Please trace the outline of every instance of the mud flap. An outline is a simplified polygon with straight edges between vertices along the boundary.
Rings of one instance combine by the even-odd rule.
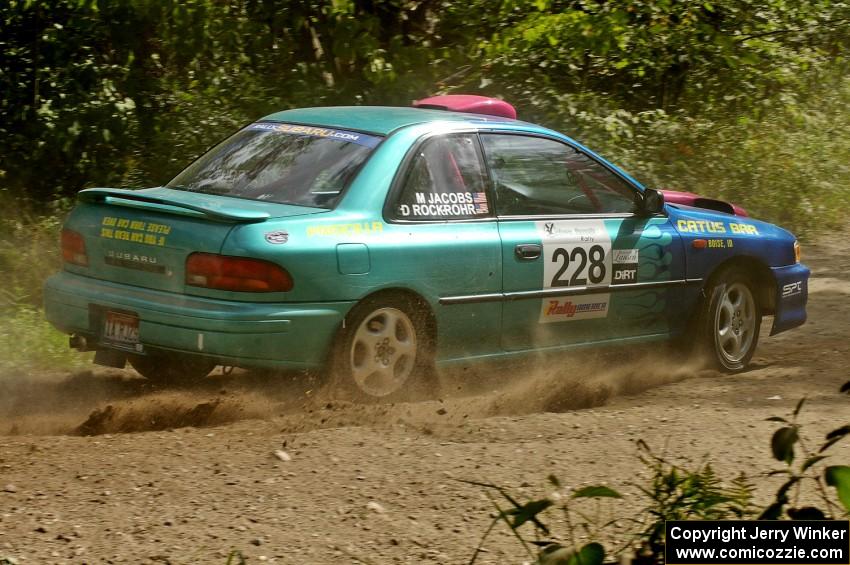
[[[98,365],[122,369],[125,367],[127,359],[127,355],[120,351],[109,349],[100,348],[96,350],[93,362]]]

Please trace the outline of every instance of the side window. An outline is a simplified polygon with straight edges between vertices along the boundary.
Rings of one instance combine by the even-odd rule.
[[[495,185],[497,214],[502,215],[526,215],[624,213],[634,211],[634,189],[612,172],[588,156],[561,142],[544,138],[515,135],[481,134],[485,154]]]
[[[490,208],[487,200],[485,175],[482,158],[474,135],[459,134],[431,138],[421,145],[410,164],[404,180],[402,190],[395,207],[397,218],[411,220],[442,220],[486,217],[490,215]]]

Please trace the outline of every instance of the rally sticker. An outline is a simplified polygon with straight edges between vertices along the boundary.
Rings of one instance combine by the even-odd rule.
[[[565,299],[544,299],[540,322],[543,323],[606,317],[608,312],[609,295],[593,295],[573,297]]]
[[[416,203],[410,204],[401,204],[398,209],[401,217],[457,217],[483,215],[489,214],[489,209],[485,192],[467,192],[433,193],[415,192]]]
[[[613,277],[612,284],[620,284],[637,282],[637,274],[639,263],[639,249],[612,250],[612,259]]]
[[[536,226],[543,244],[544,272],[543,288],[608,286],[612,281],[612,243],[603,220],[536,221]],[[547,323],[607,317],[611,294],[603,293],[559,299],[544,299],[541,304],[540,323]],[[619,259],[632,259],[628,253]]]
[[[249,125],[246,129],[253,130],[270,131],[305,136],[327,138],[336,140],[349,142],[368,147],[373,148],[381,141],[380,137],[355,132],[310,126],[306,126],[281,123],[260,122]]]

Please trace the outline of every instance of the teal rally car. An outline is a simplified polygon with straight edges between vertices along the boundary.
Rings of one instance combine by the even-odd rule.
[[[804,323],[809,271],[800,261],[799,244],[790,232],[749,217],[737,206],[687,193],[662,192],[648,188],[574,140],[546,128],[516,120],[515,109],[503,101],[477,96],[451,95],[425,99],[410,107],[333,107],[278,112],[246,126],[211,149],[164,186],[139,190],[96,188],[81,191],[61,234],[63,270],[46,280],[45,315],[80,350],[95,350],[95,362],[122,368],[127,361],[147,379],[170,382],[203,378],[217,365],[322,370],[338,390],[361,399],[398,399],[426,385],[435,366],[567,350],[579,347],[666,340],[690,344],[721,369],[738,372],[747,366],[757,345],[762,316],[772,316],[772,334]]]

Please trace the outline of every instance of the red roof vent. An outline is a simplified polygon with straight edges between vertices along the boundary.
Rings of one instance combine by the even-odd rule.
[[[515,108],[507,102],[498,99],[475,95],[441,95],[414,101],[413,106],[418,108],[435,109],[495,116],[512,119],[516,119],[517,115]]]

